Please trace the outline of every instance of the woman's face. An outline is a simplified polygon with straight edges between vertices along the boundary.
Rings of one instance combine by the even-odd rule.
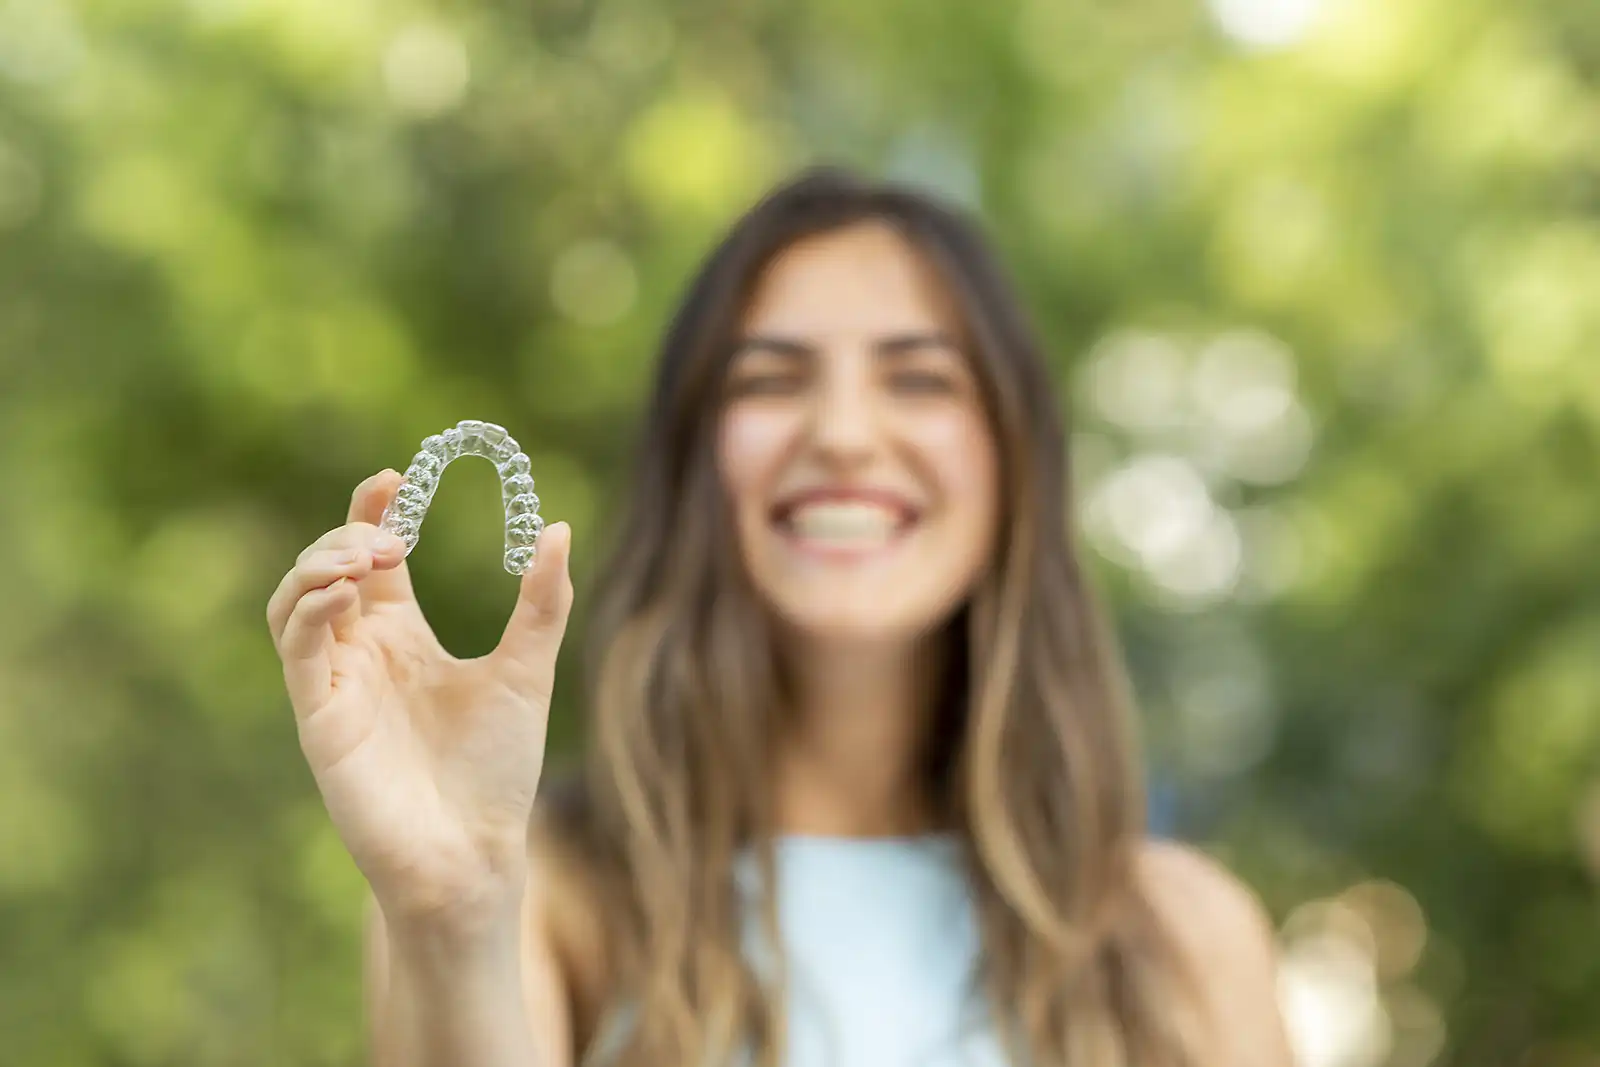
[[[808,637],[864,641],[909,639],[940,625],[966,597],[991,557],[999,504],[997,451],[973,370],[958,346],[961,330],[951,301],[924,260],[887,224],[863,223],[796,243],[772,263],[759,282],[742,322],[741,345],[729,366],[719,442],[719,466],[733,506],[741,553],[760,597],[786,627]]]

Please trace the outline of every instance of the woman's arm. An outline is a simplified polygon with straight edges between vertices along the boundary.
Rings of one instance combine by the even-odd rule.
[[[376,905],[370,903],[366,940],[365,980],[372,1067],[571,1067],[574,1058],[567,984],[551,940],[538,871],[533,872],[525,895],[519,921],[487,925],[473,934],[389,929]]]

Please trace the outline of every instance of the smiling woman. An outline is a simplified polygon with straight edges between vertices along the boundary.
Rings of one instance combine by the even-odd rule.
[[[709,259],[666,338],[630,508],[596,614],[593,726],[587,775],[540,833],[595,907],[597,992],[578,997],[578,1043],[606,1063],[725,1063],[742,1047],[768,1063],[833,1064],[1282,1064],[1289,1058],[1273,996],[1270,930],[1248,892],[1196,853],[1145,841],[1141,778],[1115,653],[1079,566],[1068,521],[1065,435],[1039,345],[975,224],[917,193],[826,170],[805,174],[755,206]]]
[[[665,339],[627,511],[596,603],[587,765],[573,781],[539,783],[545,715],[568,604],[565,524],[550,526],[501,646],[481,661],[449,659],[420,619],[401,558],[370,526],[397,488],[388,472],[358,488],[348,523],[308,550],[269,607],[313,770],[335,823],[374,890],[368,981],[379,1064],[850,1067],[1287,1065],[1289,1056],[1275,1002],[1271,928],[1249,892],[1198,852],[1146,839],[1141,771],[1119,659],[1074,548],[1063,422],[1036,338],[974,223],[921,194],[820,169],[777,189],[739,222],[703,268]]]

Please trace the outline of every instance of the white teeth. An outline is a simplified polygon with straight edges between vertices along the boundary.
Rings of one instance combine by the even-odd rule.
[[[869,504],[851,503],[819,503],[802,506],[791,514],[789,524],[798,535],[809,540],[840,542],[884,542],[894,535],[900,517],[884,507]]]

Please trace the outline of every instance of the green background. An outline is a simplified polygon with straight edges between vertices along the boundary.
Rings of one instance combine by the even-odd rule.
[[[1081,524],[1123,630],[1148,726],[1160,827],[1210,846],[1258,889],[1285,931],[1285,996],[1307,1067],[1600,1064],[1600,6],[1588,0],[1325,0],[1305,35],[1288,32],[1313,0],[933,3],[917,0],[420,4],[393,0],[0,0],[0,922],[0,1062],[33,1065],[355,1065],[362,1054],[357,956],[362,884],[326,821],[300,756],[263,609],[300,548],[342,520],[352,486],[464,416],[504,423],[529,451],[547,515],[573,523],[580,616],[659,334],[691,271],[730,219],[794,166],[833,159],[920,183],[980,209],[1040,320],[1074,424]],[[489,465],[464,464],[447,479],[412,564],[420,599],[450,649],[465,656],[492,648],[511,605]],[[554,744],[570,752],[580,700],[578,640],[566,649]]]

